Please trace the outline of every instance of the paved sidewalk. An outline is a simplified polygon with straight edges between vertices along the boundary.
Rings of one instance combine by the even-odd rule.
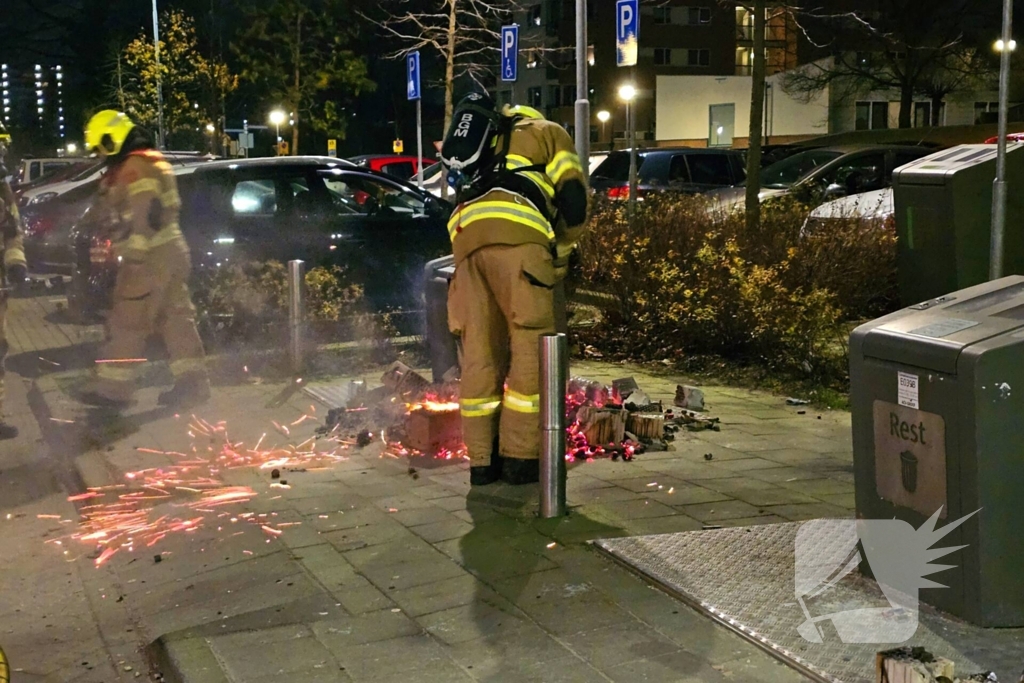
[[[496,485],[470,490],[466,462],[384,457],[377,441],[328,466],[281,472],[288,489],[257,468],[225,468],[218,474],[224,485],[252,487],[251,501],[210,509],[196,530],[172,533],[153,547],[124,548],[97,569],[95,546],[75,541],[46,544],[75,530],[68,495],[128,481],[125,474],[182,462],[177,454],[223,445],[189,429],[190,418],[154,410],[157,387],[143,389],[133,413],[118,421],[100,420],[70,397],[83,372],[55,366],[20,384],[18,422],[43,424],[15,442],[19,460],[1,462],[0,543],[6,549],[0,560],[6,590],[0,593],[0,641],[24,681],[129,681],[145,671],[140,647],[168,680],[268,683],[274,681],[798,681],[802,678],[729,632],[647,585],[587,547],[590,538],[696,530],[707,524],[736,526],[852,514],[853,490],[848,414],[790,408],[778,397],[723,387],[705,387],[711,412],[722,418],[722,432],[681,433],[669,452],[642,454],[630,463],[602,460],[573,466],[569,475],[570,516],[563,520],[536,520],[536,488]],[[308,440],[318,422],[310,420],[278,432],[311,412],[310,399],[290,385],[252,382],[216,388],[213,400],[196,415],[213,424],[224,419],[229,441],[253,446],[265,432],[262,448]],[[605,382],[630,373],[652,398],[671,402],[677,382],[614,365],[578,362],[572,373]],[[155,507],[155,515],[192,516],[184,493]],[[10,467],[45,474],[46,486],[11,484]]]

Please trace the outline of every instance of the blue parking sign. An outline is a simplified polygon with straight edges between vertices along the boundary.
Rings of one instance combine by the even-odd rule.
[[[639,23],[638,0],[616,0],[616,25],[617,67],[637,65],[639,29]]]
[[[501,80],[505,82],[515,82],[517,78],[518,54],[518,25],[511,25],[501,27]]]
[[[407,68],[407,99],[411,101],[421,99],[420,56],[419,51],[408,53],[406,60]]]

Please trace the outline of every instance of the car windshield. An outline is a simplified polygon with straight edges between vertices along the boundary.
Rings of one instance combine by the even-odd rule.
[[[598,179],[609,180],[617,182],[627,182],[629,177],[630,154],[626,151],[618,151],[610,154],[593,172],[592,177]],[[643,161],[646,157],[646,153],[638,151],[638,169],[642,166]]]
[[[788,189],[804,177],[819,167],[841,156],[842,152],[823,150],[810,150],[789,157],[773,164],[761,171],[761,187],[775,189]]]
[[[425,181],[430,179],[434,177],[441,172],[443,167],[440,162],[436,162],[423,169],[423,176]],[[415,180],[417,176],[413,175],[411,179]]]

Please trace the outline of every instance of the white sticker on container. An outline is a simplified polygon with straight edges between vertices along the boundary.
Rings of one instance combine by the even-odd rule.
[[[914,409],[919,409],[919,377],[908,373],[898,372],[898,404],[902,406]]]

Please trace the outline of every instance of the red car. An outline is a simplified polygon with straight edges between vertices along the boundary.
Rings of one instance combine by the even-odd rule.
[[[1007,142],[1024,142],[1024,131],[1019,133],[1008,133],[1006,137]],[[996,144],[998,141],[998,136],[993,136],[985,141],[985,144]]]
[[[383,155],[366,155],[351,157],[350,161],[358,165],[404,180],[408,180],[417,174],[420,167],[426,168],[437,161],[425,158],[419,159],[415,156],[401,155]]]

